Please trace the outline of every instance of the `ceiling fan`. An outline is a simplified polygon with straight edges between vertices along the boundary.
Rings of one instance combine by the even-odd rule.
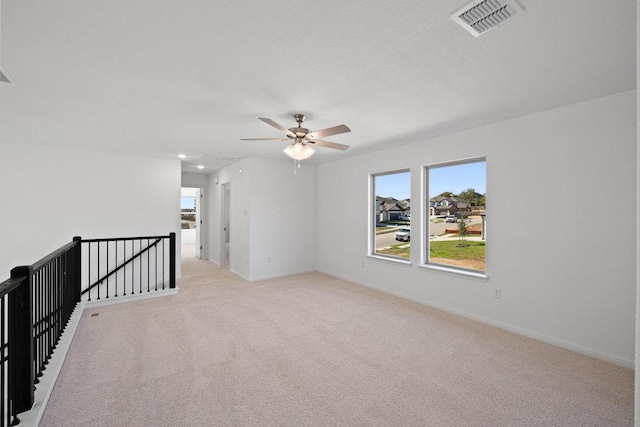
[[[312,132],[308,129],[301,126],[306,116],[302,114],[294,114],[293,116],[299,126],[287,129],[283,126],[268,118],[258,118],[271,126],[285,133],[286,138],[240,138],[245,141],[266,140],[276,140],[283,141],[292,140],[291,144],[283,150],[288,156],[298,161],[306,159],[313,155],[316,151],[309,145],[313,145],[342,150],[346,150],[350,146],[321,140],[318,138],[350,132],[350,128],[345,125],[340,125]]]

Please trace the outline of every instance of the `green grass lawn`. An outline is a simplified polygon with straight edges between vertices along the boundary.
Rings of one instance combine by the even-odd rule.
[[[466,241],[469,246],[463,247],[456,247],[459,243],[458,238],[450,241],[430,241],[430,256],[434,258],[439,258],[461,260],[485,260],[485,242],[477,241]],[[401,243],[392,246],[388,249],[376,251],[381,254],[395,256],[408,259],[410,258],[410,246],[406,243]]]
[[[430,256],[433,257],[451,259],[485,259],[485,242],[479,241],[466,241],[469,246],[463,247],[456,247],[459,243],[458,239],[448,241],[434,241],[430,242]]]
[[[410,245],[407,243],[402,243],[393,245],[388,249],[380,250],[376,253],[387,255],[395,256],[404,258],[409,259],[410,257]]]

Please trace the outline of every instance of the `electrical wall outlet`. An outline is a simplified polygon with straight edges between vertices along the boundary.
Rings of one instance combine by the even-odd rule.
[[[493,297],[496,299],[501,299],[501,289],[499,288],[494,288],[493,291]]]

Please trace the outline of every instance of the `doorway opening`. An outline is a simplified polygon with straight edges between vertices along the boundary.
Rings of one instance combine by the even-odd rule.
[[[221,202],[222,209],[221,222],[221,227],[222,233],[220,241],[221,246],[220,251],[221,255],[220,260],[220,265],[229,265],[230,255],[230,212],[231,198],[230,183],[227,182],[222,185]]]
[[[181,187],[181,250],[182,258],[202,258],[202,241],[201,237],[202,223],[202,190],[199,188]]]

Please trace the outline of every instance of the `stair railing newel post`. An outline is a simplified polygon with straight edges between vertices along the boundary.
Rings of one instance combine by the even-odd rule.
[[[176,283],[176,233],[171,231],[170,236],[170,258],[169,262],[170,276],[170,288],[174,290]]]
[[[71,291],[73,294],[73,302],[80,302],[81,298],[81,278],[82,266],[81,268],[82,253],[81,236],[74,236],[73,241],[77,242],[76,246],[73,249],[72,255],[73,263],[72,282]]]
[[[23,283],[9,294],[9,323],[8,327],[9,351],[9,395],[14,397],[13,402],[10,402],[11,412],[14,416],[31,408],[34,402],[35,360],[35,346],[33,332],[32,278],[33,270],[31,266],[22,266],[11,269],[11,278],[25,278]],[[16,417],[13,422],[19,422]]]

